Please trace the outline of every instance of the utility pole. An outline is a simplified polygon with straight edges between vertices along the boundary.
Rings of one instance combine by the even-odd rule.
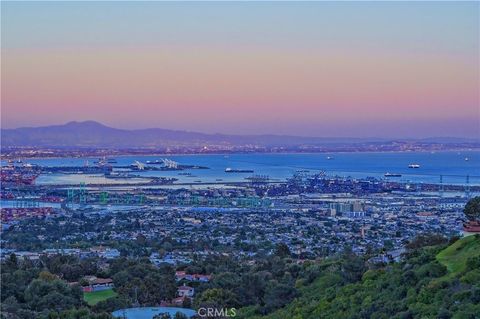
[[[470,182],[469,175],[467,175],[466,178],[465,192],[465,196],[468,200],[470,197]]]
[[[440,180],[439,193],[440,197],[443,197],[444,195],[444,188],[443,179],[443,175],[440,175]]]

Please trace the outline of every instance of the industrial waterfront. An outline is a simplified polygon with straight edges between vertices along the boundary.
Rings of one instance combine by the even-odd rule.
[[[325,172],[329,176],[364,178],[368,177],[385,178],[385,174],[391,173],[402,175],[391,179],[396,181],[424,183],[439,183],[442,175],[442,182],[449,184],[466,184],[468,175],[470,185],[480,185],[480,151],[445,151],[443,152],[382,152],[291,154],[248,154],[208,155],[146,156],[119,156],[111,157],[116,163],[104,163],[115,172],[121,172],[129,169],[136,161],[144,166],[143,169],[136,169],[134,174],[139,180],[129,178],[132,183],[141,182],[143,178],[158,177],[175,178],[177,183],[193,183],[198,180],[204,183],[233,182],[243,181],[251,175],[259,175],[268,176],[271,181],[284,181],[298,171],[307,171],[313,173]],[[78,184],[82,182],[96,184],[116,182],[102,178],[103,172],[97,170],[99,158],[63,158],[25,159],[25,163],[42,166],[48,171],[38,177],[36,184]],[[165,165],[161,162],[164,158],[186,166],[168,170],[159,169]],[[253,170],[253,173],[226,173],[225,168]],[[420,163],[420,168],[408,168],[411,163]],[[65,170],[61,173],[61,168],[71,167],[70,174]],[[121,180],[122,175],[112,175],[117,177]],[[6,161],[2,161],[2,165],[7,165]]]
[[[141,211],[179,209],[185,212],[192,211],[196,214],[203,210],[210,213],[243,212],[270,214],[313,210],[330,218],[360,217],[369,218],[383,211],[389,202],[388,210],[397,209],[405,211],[406,202],[425,202],[421,210],[417,208],[413,216],[427,207],[430,214],[442,216],[445,209],[451,213],[452,207],[460,207],[470,198],[480,193],[480,152],[476,151],[458,152],[429,152],[298,154],[255,154],[152,156],[105,156],[101,158],[58,158],[36,159],[19,158],[15,160],[3,161],[1,198],[3,228],[7,229],[22,220],[36,215],[36,209],[39,217],[80,212],[108,214],[118,211],[128,211],[132,214],[137,214]],[[462,223],[459,216],[445,229],[450,232],[461,231]],[[341,205],[341,209],[336,207],[332,216],[332,205]]]

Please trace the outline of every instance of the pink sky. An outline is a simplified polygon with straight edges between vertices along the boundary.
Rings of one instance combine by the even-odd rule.
[[[72,120],[96,120],[112,126],[130,128],[157,127],[214,132],[250,134],[265,133],[328,136],[437,135],[472,136],[478,135],[479,119],[479,77],[477,49],[450,50],[447,41],[455,41],[450,35],[438,48],[433,44],[425,47],[407,37],[402,40],[406,48],[397,43],[392,47],[375,41],[356,46],[334,40],[335,45],[302,45],[279,40],[274,45],[232,43],[221,39],[213,43],[192,43],[186,40],[168,44],[151,40],[137,45],[133,43],[111,43],[87,45],[81,43],[37,44],[30,42],[9,45],[8,28],[7,24],[6,48],[2,52],[2,127],[31,126],[63,123]],[[401,130],[389,130],[388,125],[378,131],[374,127],[379,122],[402,126]],[[14,35],[15,20],[10,27]],[[412,130],[404,130],[410,122]],[[293,23],[284,28],[295,28]],[[462,123],[462,127],[452,127]]]

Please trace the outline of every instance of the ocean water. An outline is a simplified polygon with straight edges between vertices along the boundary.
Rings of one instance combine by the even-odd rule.
[[[331,176],[353,177],[357,178],[368,177],[384,178],[385,173],[400,173],[402,177],[389,179],[393,180],[430,183],[439,183],[441,174],[445,184],[465,184],[468,176],[470,185],[480,185],[480,151],[444,152],[370,152],[348,153],[280,154],[258,154],[201,155],[143,156],[116,156],[117,163],[111,165],[126,166],[132,164],[135,160],[145,163],[149,160],[154,161],[163,158],[167,158],[183,164],[205,166],[210,169],[190,169],[182,171],[143,171],[134,173],[144,177],[153,176],[176,177],[181,183],[210,182],[228,182],[243,181],[252,174],[259,175],[267,175],[273,180],[282,181],[290,177],[299,170],[317,173],[322,171]],[[44,166],[83,166],[88,162],[90,166],[97,158],[54,158],[50,159],[33,159],[28,162]],[[71,184],[87,181],[84,176],[64,175],[51,174],[40,176],[37,180],[38,184],[62,183]],[[255,173],[224,173],[227,167],[235,169],[252,169]],[[407,167],[411,163],[419,164],[421,168],[413,169]],[[105,181],[99,176],[89,176],[93,180]],[[179,173],[191,173],[192,176],[179,175]]]

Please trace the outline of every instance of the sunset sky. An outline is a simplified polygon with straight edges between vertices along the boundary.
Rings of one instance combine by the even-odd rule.
[[[480,128],[479,2],[335,2],[260,2],[163,3],[159,2],[2,2],[1,128],[58,124],[74,120],[95,120],[114,127],[125,128],[157,127],[214,133],[257,134],[268,133],[313,136],[410,137],[449,136],[478,137]]]

